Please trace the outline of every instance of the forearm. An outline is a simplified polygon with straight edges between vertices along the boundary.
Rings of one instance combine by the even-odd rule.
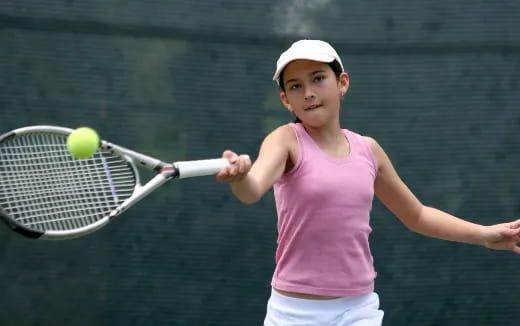
[[[231,189],[236,198],[240,200],[242,203],[250,205],[255,203],[259,201],[263,194],[258,184],[251,173],[249,173],[241,180],[230,183]]]
[[[431,237],[446,240],[472,244],[483,245],[484,237],[484,227],[481,225],[469,222],[461,219],[439,210],[431,207],[423,206],[420,214],[413,224],[408,226],[411,230],[420,234]]]

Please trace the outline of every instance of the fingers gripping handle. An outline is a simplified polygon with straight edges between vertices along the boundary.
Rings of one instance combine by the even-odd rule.
[[[220,158],[216,159],[199,160],[191,161],[184,161],[173,163],[179,172],[179,178],[187,178],[192,177],[212,175],[217,173],[222,168],[230,166],[230,164],[228,160],[224,158]]]

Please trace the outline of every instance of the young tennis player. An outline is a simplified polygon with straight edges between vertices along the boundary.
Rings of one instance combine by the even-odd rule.
[[[272,289],[264,325],[268,326],[305,325],[349,325],[362,326],[382,325],[383,313],[379,308],[379,297],[374,291],[375,272],[368,240],[371,231],[369,220],[374,194],[411,230],[430,237],[485,246],[492,249],[511,250],[520,254],[520,221],[487,226],[471,223],[421,203],[399,177],[390,160],[376,140],[340,127],[340,104],[349,87],[349,78],[336,51],[328,43],[318,40],[300,40],[282,53],[277,63],[274,78],[280,88],[280,98],[283,105],[297,116],[297,121],[279,127],[266,136],[261,146],[257,160],[252,165],[248,156],[226,151],[222,155],[233,164],[216,175],[217,181],[230,183],[232,191],[239,200],[247,204],[256,203],[273,185],[278,217],[278,247],[276,253],[276,266],[272,280]]]

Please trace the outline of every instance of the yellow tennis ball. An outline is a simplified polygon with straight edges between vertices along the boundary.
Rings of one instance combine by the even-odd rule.
[[[91,157],[97,150],[100,144],[100,140],[98,135],[95,130],[87,127],[80,127],[72,132],[67,139],[67,147],[69,151],[75,158],[80,159],[85,159]]]

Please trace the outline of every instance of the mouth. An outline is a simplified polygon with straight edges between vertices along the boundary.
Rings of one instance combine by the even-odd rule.
[[[322,105],[320,104],[315,104],[317,105],[312,105],[305,108],[304,111],[312,111],[318,108],[322,107]]]

